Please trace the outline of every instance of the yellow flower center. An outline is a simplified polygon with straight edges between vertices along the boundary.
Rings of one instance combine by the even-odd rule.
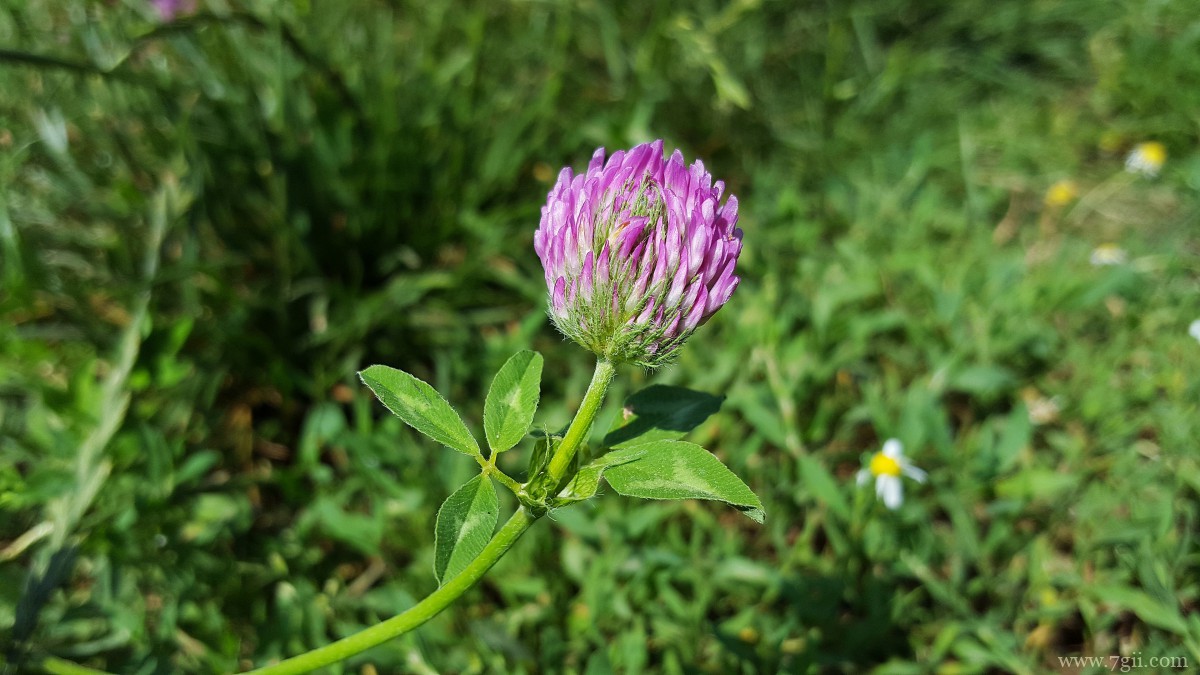
[[[1045,200],[1046,204],[1052,206],[1064,206],[1075,199],[1078,193],[1078,189],[1074,182],[1067,180],[1057,182],[1051,186],[1046,195]]]
[[[872,474],[876,476],[889,475],[898,478],[901,474],[901,466],[897,460],[880,452],[874,455],[870,462],[869,469]]]
[[[1143,159],[1149,164],[1158,167],[1162,166],[1165,162],[1167,153],[1164,145],[1159,142],[1153,141],[1140,144],[1138,150]]]

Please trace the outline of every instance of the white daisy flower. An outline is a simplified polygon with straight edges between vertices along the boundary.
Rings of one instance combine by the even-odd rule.
[[[1095,248],[1091,253],[1089,259],[1092,266],[1111,266],[1124,264],[1128,260],[1128,256],[1125,250],[1114,244],[1106,243]]]
[[[1200,341],[1200,319],[1199,319],[1192,322],[1189,326],[1188,332],[1190,336],[1199,341]]]
[[[1152,178],[1157,176],[1165,162],[1167,155],[1166,148],[1162,143],[1155,141],[1141,143],[1135,146],[1125,160],[1125,171]]]
[[[860,470],[857,475],[857,484],[862,487],[874,476],[877,496],[882,499],[886,507],[893,510],[899,507],[903,501],[902,474],[922,484],[926,479],[926,473],[912,464],[904,457],[902,445],[898,439],[888,439],[883,445],[883,450],[872,455],[867,467]]]

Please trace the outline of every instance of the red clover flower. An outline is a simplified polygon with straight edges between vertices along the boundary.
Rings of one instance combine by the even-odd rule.
[[[549,314],[559,331],[605,360],[654,368],[671,360],[689,336],[727,302],[740,280],[733,272],[742,247],[742,230],[737,228],[738,200],[731,194],[723,205],[724,182],[714,181],[700,160],[688,167],[678,149],[664,162],[662,140],[615,152],[605,161],[605,148],[597,149],[585,173],[574,174],[569,166],[562,170],[544,208],[533,242],[543,265],[550,298]]]

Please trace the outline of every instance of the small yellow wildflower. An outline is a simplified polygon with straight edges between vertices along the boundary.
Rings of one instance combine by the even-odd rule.
[[[1044,200],[1046,205],[1052,207],[1061,207],[1070,203],[1076,199],[1078,195],[1078,186],[1074,181],[1067,179],[1057,181],[1051,185],[1046,194]]]
[[[1128,259],[1126,251],[1115,244],[1109,243],[1105,243],[1095,248],[1091,253],[1089,260],[1093,266],[1110,266],[1124,264]]]
[[[1167,158],[1167,151],[1165,145],[1156,141],[1151,141],[1137,144],[1127,157],[1125,163],[1125,168],[1127,172],[1133,173],[1152,178],[1158,175]]]
[[[907,461],[903,454],[903,447],[898,439],[888,439],[884,444],[882,450],[872,455],[867,467],[860,470],[857,475],[857,483],[862,487],[874,476],[877,496],[882,499],[886,507],[893,510],[899,507],[903,501],[902,475],[922,483],[926,481],[926,473]]]

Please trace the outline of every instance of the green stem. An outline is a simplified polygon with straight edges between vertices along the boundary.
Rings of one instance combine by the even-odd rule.
[[[498,453],[493,452],[489,458],[485,459],[480,455],[476,455],[477,462],[480,466],[483,473],[494,478],[516,495],[520,495],[522,490],[522,485],[514,479],[509,476],[496,466],[496,460]]]
[[[434,617],[472,587],[513,545],[522,534],[537,520],[525,507],[519,507],[510,519],[495,535],[479,555],[459,574],[410,609],[388,620],[331,644],[302,654],[273,665],[263,667],[249,672],[258,675],[279,675],[303,673],[343,660],[401,635],[419,626]]]
[[[556,491],[569,469],[572,460],[578,449],[586,439],[596,414],[599,410],[616,369],[614,364],[601,358],[597,363],[592,379],[578,411],[556,451],[549,462],[546,473],[548,478],[546,484],[551,491]]]

